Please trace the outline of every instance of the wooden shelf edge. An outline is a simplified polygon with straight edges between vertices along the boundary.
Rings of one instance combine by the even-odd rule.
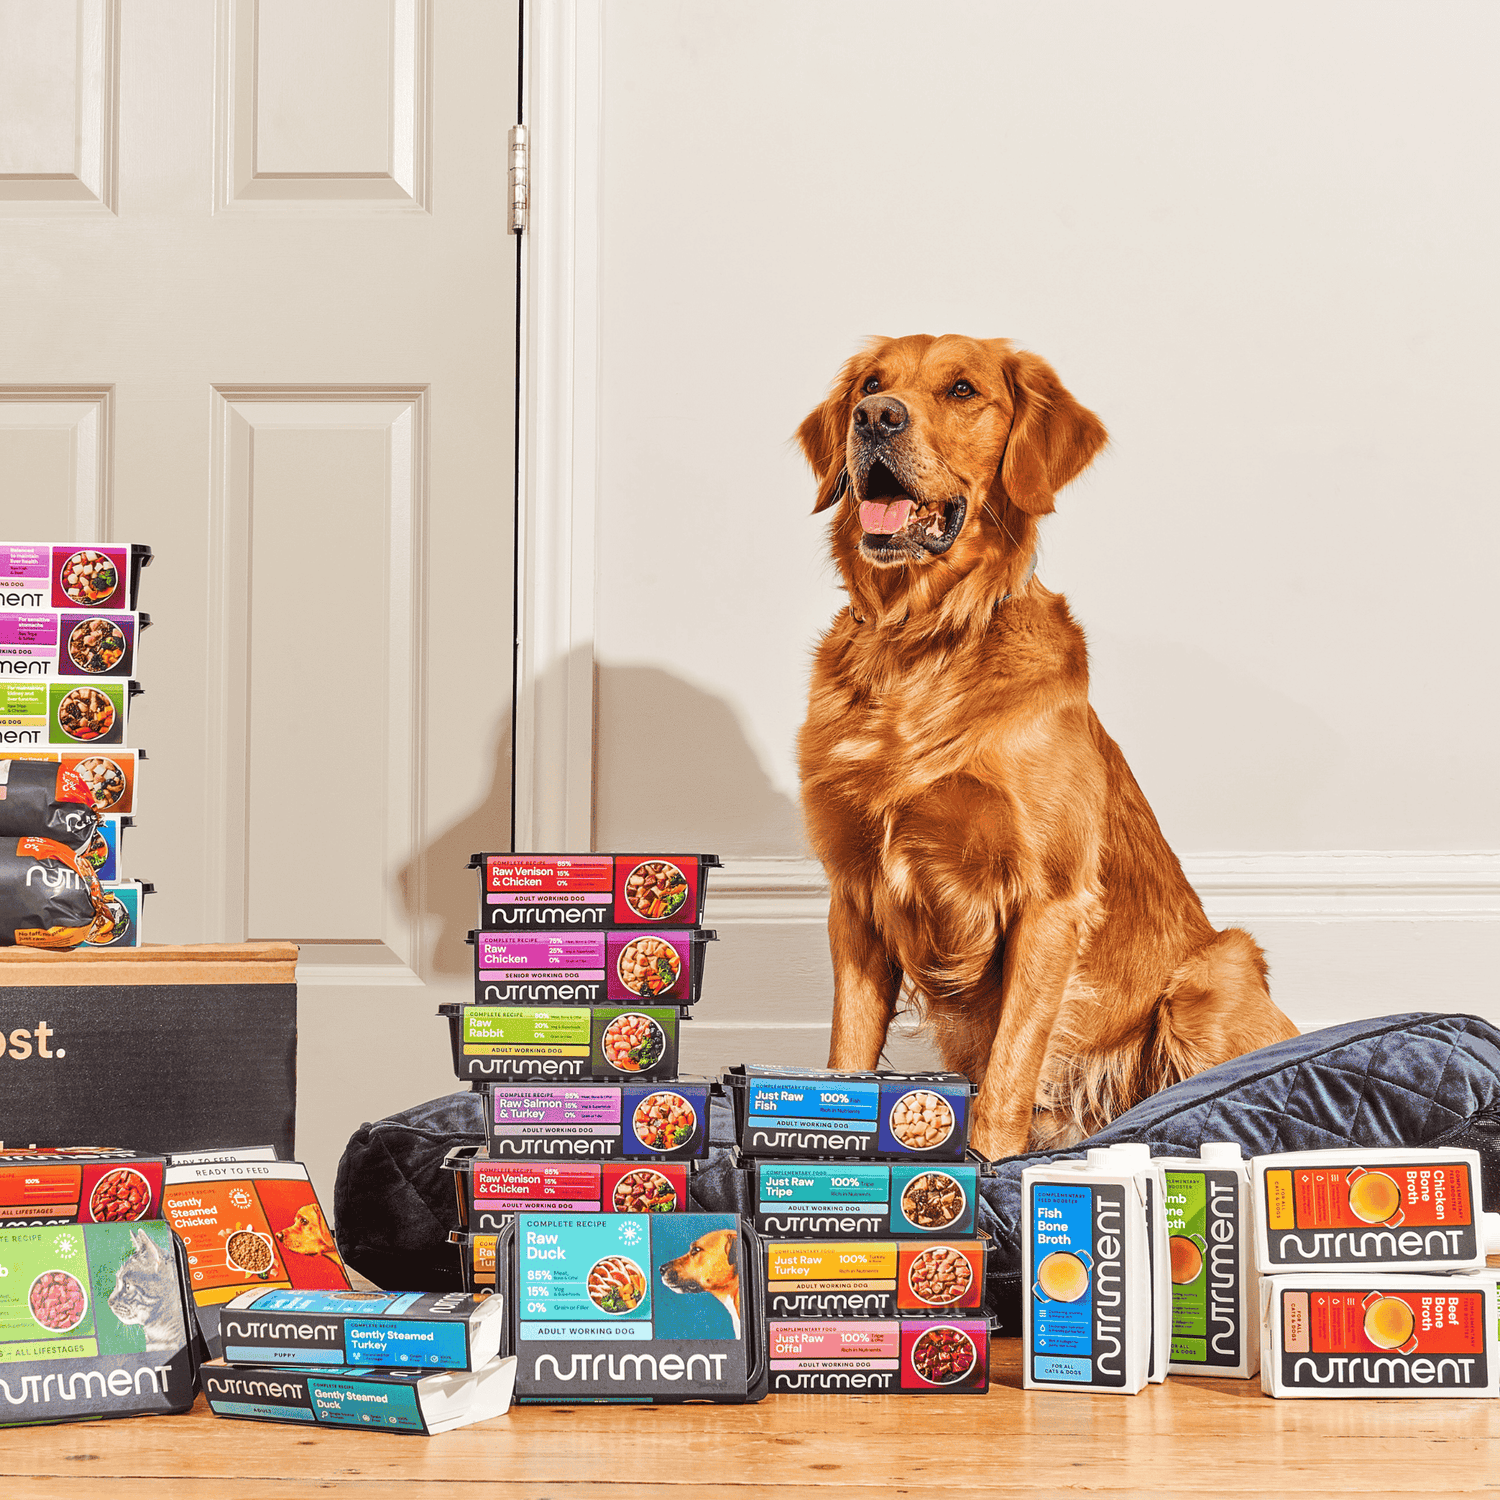
[[[16,947],[0,948],[0,987],[128,985],[294,983],[298,945],[289,941],[267,941],[235,944],[147,945],[130,950],[86,949],[58,952]]]

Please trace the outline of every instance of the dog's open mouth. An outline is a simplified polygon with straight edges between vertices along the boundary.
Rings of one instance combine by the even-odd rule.
[[[858,509],[860,523],[864,534],[862,545],[872,555],[911,553],[920,549],[936,556],[952,547],[966,515],[966,498],[961,495],[945,501],[920,500],[907,492],[886,464],[877,458],[864,477]]]

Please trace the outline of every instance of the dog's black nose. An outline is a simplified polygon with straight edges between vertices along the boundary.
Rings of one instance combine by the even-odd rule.
[[[895,435],[907,427],[909,420],[908,410],[901,401],[888,395],[876,394],[865,398],[854,409],[853,420],[856,428],[878,437]]]

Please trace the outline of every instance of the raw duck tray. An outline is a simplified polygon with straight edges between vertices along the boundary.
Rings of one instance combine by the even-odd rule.
[[[671,1082],[625,1081],[610,1083],[545,1084],[479,1084],[489,1152],[492,1159],[680,1161],[707,1156],[709,1145],[709,1097],[714,1087],[708,1079],[679,1079]]]
[[[677,1074],[680,1011],[674,1006],[555,1006],[531,1007],[450,1003],[439,1005],[438,1014],[448,1019],[454,1070],[457,1078],[476,1081],[601,1081],[628,1078],[670,1079]]]
[[[645,1163],[631,1160],[557,1162],[533,1160],[492,1160],[482,1147],[451,1148],[442,1165],[454,1175],[460,1223],[470,1236],[496,1232],[517,1212],[572,1212],[591,1213],[688,1211],[689,1205],[689,1163],[665,1161]]]
[[[714,930],[677,928],[643,932],[637,929],[609,929],[585,933],[470,933],[475,950],[475,1002],[484,1004],[529,1005],[633,1002],[690,1006],[700,998],[707,944],[718,939]]]
[[[471,856],[470,866],[483,872],[479,925],[483,931],[552,930],[598,930],[608,927],[689,927],[702,925],[707,873],[721,864],[713,854],[538,854],[482,853]]]
[[[727,1070],[722,1081],[733,1102],[737,1142],[743,1155],[755,1158],[797,1159],[823,1157],[943,1160],[960,1161],[966,1155],[974,1086],[959,1073],[848,1072],[774,1067],[749,1064]]]

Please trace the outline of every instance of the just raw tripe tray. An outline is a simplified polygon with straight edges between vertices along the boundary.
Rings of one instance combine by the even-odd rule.
[[[471,856],[470,867],[481,870],[480,928],[486,931],[602,929],[606,927],[688,927],[702,925],[707,873],[721,863],[713,854],[534,854],[484,853]]]
[[[755,1227],[766,1237],[815,1238],[856,1236],[968,1236],[975,1233],[981,1166],[973,1161],[953,1163],[805,1162],[741,1162]]]

